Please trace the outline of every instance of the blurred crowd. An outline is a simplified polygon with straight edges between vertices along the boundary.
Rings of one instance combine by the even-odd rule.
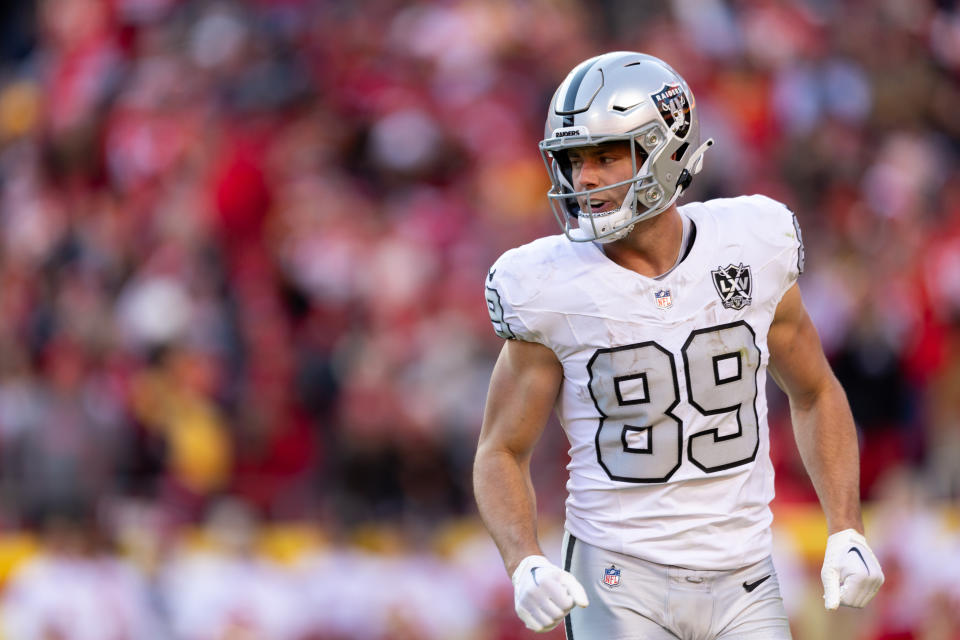
[[[544,196],[549,184],[538,151],[548,99],[570,68],[587,57],[613,49],[641,50],[671,62],[693,87],[704,133],[717,141],[687,199],[763,193],[789,204],[804,230],[807,269],[800,287],[835,370],[846,388],[862,438],[862,483],[888,579],[883,616],[833,618],[860,630],[850,638],[960,638],[960,522],[960,128],[960,7],[955,0],[670,0],[421,0],[11,0],[0,5],[0,557],[2,639],[236,639],[523,638],[500,559],[473,519],[470,468],[489,374],[500,345],[489,324],[481,285],[487,269],[501,251],[557,230]],[[816,588],[816,515],[783,532],[795,545],[782,552],[785,593],[794,585],[799,638],[831,637],[800,604]],[[804,513],[816,500],[792,443],[786,402],[772,389],[771,424],[780,512]],[[566,443],[552,428],[535,460],[545,524],[561,516]],[[937,562],[923,561],[909,539],[941,551]]]

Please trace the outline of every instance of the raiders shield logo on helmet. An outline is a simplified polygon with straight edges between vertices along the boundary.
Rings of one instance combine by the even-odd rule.
[[[668,127],[678,138],[685,138],[690,127],[690,106],[686,94],[680,84],[664,84],[662,88],[651,96],[661,116]]]
[[[724,307],[739,310],[751,303],[752,279],[749,265],[740,264],[736,265],[731,264],[724,268],[719,267],[711,272],[714,284]]]

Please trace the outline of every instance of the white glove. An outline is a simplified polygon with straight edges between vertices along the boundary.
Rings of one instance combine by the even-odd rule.
[[[589,604],[585,590],[573,575],[551,563],[545,556],[532,555],[524,558],[513,573],[512,580],[515,591],[515,609],[517,614],[527,627],[536,632],[548,631],[556,627],[568,612],[576,605],[585,607]]]
[[[878,561],[862,535],[853,529],[847,529],[828,536],[824,561],[821,572],[821,577],[824,589],[824,604],[826,609],[835,610],[840,605],[862,608],[873,598],[884,581],[884,576]]]

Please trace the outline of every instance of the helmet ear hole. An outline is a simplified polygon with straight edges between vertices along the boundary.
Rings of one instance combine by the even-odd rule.
[[[567,154],[566,150],[557,150],[552,152],[552,156],[558,167],[562,176],[567,181],[565,186],[569,186],[572,190],[573,179],[572,181],[572,165]]]
[[[682,159],[686,152],[689,146],[689,142],[685,142],[677,149],[671,157],[672,160],[678,162]]]
[[[640,143],[634,140],[633,148],[638,161],[637,162],[637,168],[639,169],[648,159],[649,155],[646,150],[642,147]]]

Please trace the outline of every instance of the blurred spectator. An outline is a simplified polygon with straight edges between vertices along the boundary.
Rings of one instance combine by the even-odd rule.
[[[258,519],[247,505],[237,499],[226,499],[213,504],[207,514],[204,539],[192,548],[184,544],[173,552],[159,573],[158,582],[159,596],[169,617],[173,637],[189,640],[204,640],[210,638],[269,638],[279,640],[300,640],[307,637],[311,607],[289,572],[256,553]]]
[[[0,627],[4,637],[26,640],[75,639],[159,640],[168,637],[156,613],[150,587],[141,574],[117,556],[99,525],[77,504],[50,509],[42,520],[40,538],[42,544],[39,553],[23,566],[7,586],[0,602]]]

